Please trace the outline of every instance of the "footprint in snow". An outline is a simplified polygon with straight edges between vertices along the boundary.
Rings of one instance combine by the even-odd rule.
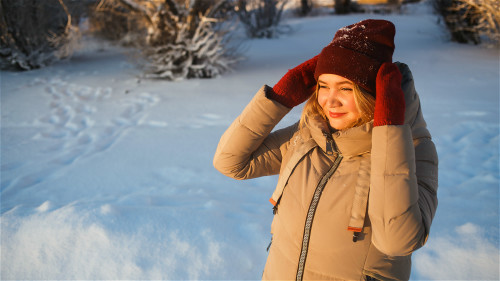
[[[128,95],[112,99],[114,90],[110,87],[94,87],[67,82],[58,77],[47,80],[40,79],[33,81],[33,85],[46,85],[38,88],[42,88],[49,99],[48,106],[49,113],[35,120],[34,124],[39,124],[40,132],[29,141],[44,142],[42,154],[46,153],[46,157],[42,161],[24,162],[15,162],[2,164],[2,172],[24,169],[30,172],[11,178],[3,178],[2,183],[2,196],[6,195],[38,184],[56,175],[63,175],[65,169],[82,158],[106,151],[116,143],[126,130],[141,123],[145,117],[148,110],[159,102],[159,97],[150,93],[141,93],[137,95]],[[151,122],[149,126],[166,126],[166,123],[158,122]]]

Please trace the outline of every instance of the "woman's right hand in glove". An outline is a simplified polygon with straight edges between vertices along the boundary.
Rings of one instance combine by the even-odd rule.
[[[314,74],[318,58],[318,56],[316,56],[289,70],[267,94],[267,97],[276,101],[285,106],[292,108],[300,104],[305,101],[314,93],[317,83],[314,77]]]

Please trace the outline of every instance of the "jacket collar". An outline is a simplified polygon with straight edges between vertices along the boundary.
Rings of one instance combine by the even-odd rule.
[[[340,153],[345,157],[352,157],[371,152],[371,136],[373,125],[373,121],[360,126],[341,131],[337,131],[331,132],[326,120],[319,116],[308,116],[305,123],[309,130],[312,137],[325,153],[326,149],[328,136],[331,136],[335,143]]]

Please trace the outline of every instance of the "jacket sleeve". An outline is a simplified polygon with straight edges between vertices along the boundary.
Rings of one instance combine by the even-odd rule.
[[[371,185],[368,211],[372,226],[372,242],[378,250],[390,256],[403,256],[408,255],[425,244],[429,234],[431,223],[437,207],[438,169],[438,158],[435,146],[427,130],[421,113],[419,100],[413,85],[413,80],[405,82],[405,77],[413,79],[404,65],[403,82],[411,85],[403,85],[407,102],[407,110],[414,111],[410,116],[417,116],[417,118],[406,117],[404,125],[397,126],[395,125],[381,126],[373,128]]]
[[[269,86],[264,86],[258,92],[242,112],[224,133],[219,142],[213,161],[214,167],[224,175],[237,179],[246,179],[269,175],[279,174],[283,151],[293,131],[293,126],[270,133],[276,125],[290,110],[290,109],[266,97],[266,92]]]

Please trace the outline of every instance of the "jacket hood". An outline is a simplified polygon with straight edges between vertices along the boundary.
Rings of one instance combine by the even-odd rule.
[[[397,65],[402,75],[402,88],[404,92],[405,96],[406,109],[405,114],[405,124],[407,124],[411,127],[413,139],[424,138],[429,138],[431,137],[429,132],[421,110],[421,105],[420,101],[419,96],[415,88],[414,81],[412,74],[407,65],[403,63],[397,62],[395,64]]]

